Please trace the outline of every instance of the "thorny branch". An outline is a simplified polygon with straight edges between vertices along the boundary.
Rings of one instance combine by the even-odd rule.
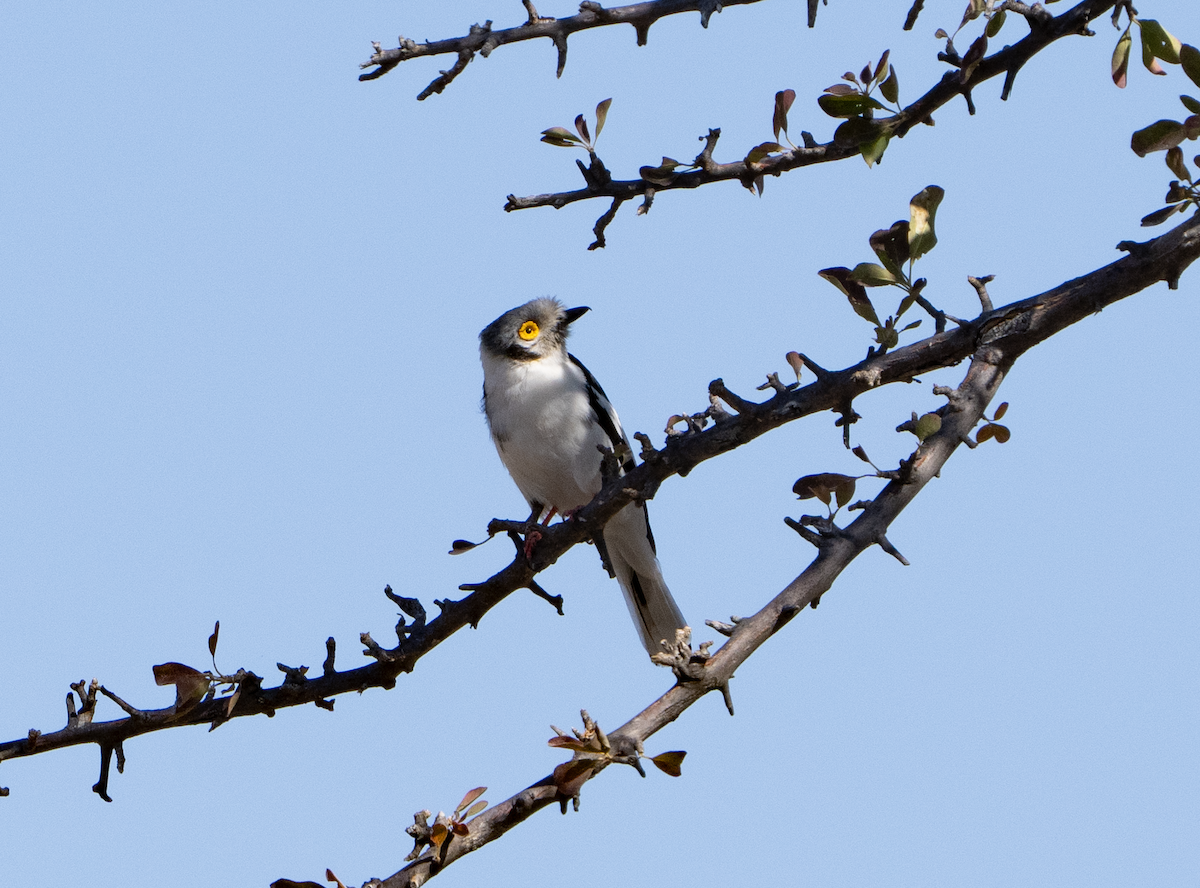
[[[613,206],[596,225],[597,239],[588,249],[604,247],[604,231],[620,202],[673,189],[692,189],[716,182],[735,180],[750,190],[767,175],[776,176],[795,169],[859,156],[863,141],[886,137],[903,138],[915,125],[932,123],[932,113],[961,95],[966,99],[970,113],[974,113],[971,91],[978,85],[1003,73],[1006,77],[1000,98],[1007,100],[1018,72],[1033,56],[1061,38],[1073,35],[1091,35],[1088,24],[1114,5],[1114,0],[1085,0],[1056,18],[1043,11],[1044,17],[1027,16],[1031,28],[1028,36],[969,67],[961,67],[962,59],[942,58],[956,66],[925,94],[893,116],[872,120],[868,130],[853,138],[834,139],[819,145],[807,138],[801,146],[788,147],[755,161],[744,159],[728,163],[714,162],[712,154],[721,130],[712,128],[704,138],[705,148],[694,160],[694,168],[672,173],[656,170],[653,182],[641,177],[631,180],[614,179],[602,184],[589,181],[584,188],[566,192],[546,193],[524,197],[508,195],[504,210],[510,211],[548,206],[558,209],[578,201],[599,198],[613,199]]]
[[[1200,255],[1200,216],[1146,244],[1122,243],[1127,257],[1040,295],[985,313],[952,333],[943,333],[832,375],[831,385],[860,391],[898,379],[897,373],[920,364],[931,370],[969,358],[972,362],[957,390],[938,390],[947,396],[939,432],[925,439],[878,495],[863,506],[861,515],[843,529],[829,524],[812,537],[819,553],[809,566],[757,614],[720,628],[730,639],[699,666],[690,654],[687,629],[656,661],[674,668],[679,682],[607,738],[614,748],[640,751],[645,740],[671,722],[709,691],[720,690],[729,705],[729,683],[739,665],[807,606],[814,606],[853,559],[875,544],[896,555],[885,534],[890,524],[942,467],[978,423],[1012,365],[1024,352],[1075,322],[1162,279],[1174,290],[1182,271]],[[564,812],[567,800],[551,774],[473,819],[469,836],[449,841],[437,858],[421,857],[380,883],[385,888],[419,887],[455,860],[496,839],[546,806],[558,801]],[[607,487],[580,515],[596,521],[631,488],[645,491],[677,451],[698,440],[715,439],[745,417],[756,417],[762,427],[740,427],[733,437],[756,436],[796,410],[809,410],[805,394],[830,387],[819,381],[803,389],[785,390],[708,430],[677,436],[630,475]],[[588,780],[606,767],[602,764],[589,773]],[[685,461],[676,470],[682,475],[689,466]]]
[[[359,76],[360,81],[379,79],[402,62],[415,58],[448,54],[457,54],[459,61],[451,71],[445,71],[418,95],[419,101],[441,91],[465,68],[477,52],[486,59],[498,46],[535,39],[549,39],[557,48],[557,76],[561,77],[565,66],[568,36],[577,32],[611,25],[628,24],[635,28],[638,46],[646,45],[650,26],[661,18],[687,12],[700,12],[702,26],[707,28],[711,14],[725,7],[761,2],[757,0],[654,0],[606,9],[599,3],[585,0],[579,4],[579,14],[561,19],[539,15],[531,3],[526,3],[527,21],[512,28],[492,30],[492,21],[472,25],[466,36],[421,43],[400,36],[397,48],[384,50],[378,42],[373,44],[375,52],[360,68],[378,67]],[[810,16],[810,28],[814,17]]]
[[[372,664],[337,672],[331,639],[321,676],[308,678],[304,667],[278,666],[287,676],[279,686],[265,689],[259,676],[240,671],[237,698],[208,696],[190,708],[136,709],[99,684],[73,686],[82,708],[68,696],[68,725],[48,734],[32,729],[26,737],[0,743],[0,761],[87,743],[101,747],[102,779],[94,789],[106,798],[109,758],[116,752],[121,770],[124,739],[183,725],[210,724],[213,728],[231,718],[274,713],[281,708],[312,703],[331,709],[333,696],[378,687],[391,689],[400,673],[411,672],[419,659],[463,626],[476,625],[489,610],[518,588],[540,589],[533,578],[573,546],[587,539],[630,500],[651,498],[670,475],[686,476],[697,464],[734,449],[788,422],[822,411],[845,411],[857,396],[882,385],[902,381],[973,358],[976,364],[998,367],[996,379],[1025,350],[1089,314],[1164,279],[1174,289],[1182,272],[1200,255],[1200,217],[1195,216],[1167,233],[1143,244],[1122,243],[1126,257],[1042,295],[986,312],[954,329],[867,359],[842,371],[822,371],[815,382],[803,387],[773,386],[773,397],[758,403],[733,395],[719,379],[710,383],[710,407],[681,433],[670,435],[660,451],[643,445],[643,463],[625,476],[612,480],[573,520],[541,528],[542,537],[530,562],[519,548],[511,563],[483,583],[463,587],[473,593],[460,600],[436,601],[442,613],[427,623],[420,603],[385,591],[414,621],[400,619],[395,648],[385,649],[365,633],[362,640]],[[790,619],[790,608],[816,599],[836,574],[831,565],[883,539],[887,525],[907,500],[909,487],[895,479],[880,497],[898,505],[893,512],[867,511],[832,541],[822,541],[820,556],[798,581],[805,591],[773,603],[775,621]],[[691,699],[681,685],[621,730],[641,740],[678,715]],[[98,691],[117,701],[128,714],[125,718],[101,722],[93,720]],[[490,534],[526,528],[527,522],[492,521]],[[718,406],[721,400],[735,409],[734,414]],[[869,516],[890,515],[882,524]],[[706,429],[706,415],[716,420]]]

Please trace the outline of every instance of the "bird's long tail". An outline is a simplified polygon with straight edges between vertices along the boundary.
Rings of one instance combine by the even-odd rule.
[[[615,515],[605,526],[603,535],[607,552],[643,645],[649,653],[661,652],[660,640],[674,640],[675,630],[687,625],[664,580],[657,558],[644,505],[631,504]]]

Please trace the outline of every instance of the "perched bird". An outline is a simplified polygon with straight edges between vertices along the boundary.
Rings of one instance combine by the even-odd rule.
[[[583,307],[567,309],[555,298],[539,298],[506,312],[481,331],[481,358],[484,374],[484,411],[500,458],[536,516],[571,513],[588,503],[603,485],[601,446],[617,454],[624,472],[633,469],[631,449],[615,411],[596,379],[565,347],[570,325],[590,309]],[[662,577],[644,503],[631,503],[610,519],[603,529],[602,541],[644,646],[651,653],[660,650],[659,640],[671,640],[685,622]]]

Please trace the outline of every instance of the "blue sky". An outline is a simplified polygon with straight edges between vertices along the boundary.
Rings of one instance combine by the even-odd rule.
[[[68,683],[93,677],[138,706],[167,706],[150,666],[175,659],[204,669],[213,621],[222,621],[218,664],[278,680],[275,662],[318,668],[332,634],[343,666],[358,663],[358,633],[386,639],[396,618],[383,584],[431,604],[508,563],[503,540],[450,559],[450,540],[481,537],[490,517],[524,517],[525,505],[495,455],[479,410],[478,330],[506,309],[542,294],[593,307],[573,332],[572,348],[603,383],[627,427],[659,439],[668,415],[703,409],[712,377],[747,395],[795,349],[832,368],[859,360],[870,332],[816,270],[870,259],[866,236],[906,215],[908,198],[932,182],[946,188],[925,294],[954,315],[978,306],[965,276],[993,273],[996,304],[1030,296],[1107,263],[1161,199],[1170,176],[1159,156],[1139,160],[1127,147],[1131,130],[1181,111],[1176,95],[1196,91],[1176,67],[1163,79],[1136,67],[1124,92],[1107,78],[1116,31],[1102,18],[1095,38],[1065,40],[1027,65],[1006,104],[994,82],[976,93],[977,117],[957,102],[889,149],[877,169],[855,160],[768,180],[761,199],[734,184],[660,195],[647,217],[622,209],[602,251],[586,252],[601,204],[503,214],[504,197],[578,188],[575,153],[538,143],[539,132],[614,98],[599,153],[620,178],[667,155],[686,161],[710,126],[723,128],[716,156],[730,161],[769,137],[774,91],[797,90],[791,125],[827,140],[835,125],[814,104],[820,90],[891,48],[905,102],[941,77],[933,30],[958,24],[962,3],[931,2],[908,35],[897,5],[833,0],[809,32],[801,4],[776,2],[658,23],[641,50],[628,27],[576,35],[560,81],[549,44],[509,46],[473,63],[442,96],[414,98],[450,59],[412,61],[372,84],[355,80],[372,41],[452,37],[476,21],[519,24],[522,7],[458,4],[209,4],[148,9],[45,3],[9,10],[0,57],[0,313],[0,613],[0,736],[61,728]],[[1200,873],[1197,654],[1194,332],[1199,322],[1194,268],[1174,293],[1161,284],[1078,325],[1021,359],[1002,390],[1013,441],[957,454],[889,533],[910,568],[875,550],[858,559],[830,594],[746,663],[733,685],[736,718],[708,698],[648,743],[648,752],[688,749],[682,779],[615,768],[585,788],[580,814],[545,813],[438,876],[438,885],[532,885],[574,879],[681,885],[714,879],[812,885],[1192,885]],[[2,764],[0,851],[9,884],[57,883],[86,870],[90,884],[263,885],[280,876],[319,879],[327,866],[353,885],[399,868],[413,811],[448,809],[477,784],[496,802],[546,775],[563,756],[545,746],[550,724],[577,725],[581,706],[610,729],[642,709],[671,683],[644,659],[618,590],[583,546],[542,575],[545,587],[566,597],[566,617],[521,593],[439,648],[393,690],[339,698],[334,715],[311,708],[133,739],[108,806],[92,795],[99,755],[87,747]],[[827,415],[804,420],[663,486],[650,509],[665,575],[692,624],[755,611],[804,568],[813,553],[781,520],[804,513],[790,486],[802,473],[860,470]],[[930,387],[959,379],[950,373],[860,399],[857,438],[880,466],[912,448],[896,424],[939,403]],[[1140,11],[1200,44],[1200,9],[1161,1]],[[1012,20],[999,42],[1025,34]]]

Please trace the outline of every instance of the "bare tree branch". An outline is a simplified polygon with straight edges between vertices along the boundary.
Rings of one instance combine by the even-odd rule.
[[[375,52],[360,68],[378,67],[359,76],[360,81],[379,79],[402,62],[421,57],[454,53],[459,60],[451,71],[444,72],[418,95],[419,101],[442,91],[478,53],[486,59],[498,46],[541,38],[549,39],[557,48],[557,76],[561,77],[565,64],[568,37],[576,32],[612,25],[628,24],[635,28],[638,46],[646,45],[650,26],[663,17],[689,12],[700,12],[702,27],[707,28],[710,16],[725,7],[761,2],[756,0],[654,0],[606,9],[599,3],[586,0],[579,5],[580,13],[563,19],[540,16],[530,2],[526,2],[528,20],[516,27],[493,31],[490,20],[483,25],[473,24],[466,36],[422,43],[400,36],[397,48],[384,50],[378,42],[373,44]],[[815,17],[810,10],[810,28]]]

